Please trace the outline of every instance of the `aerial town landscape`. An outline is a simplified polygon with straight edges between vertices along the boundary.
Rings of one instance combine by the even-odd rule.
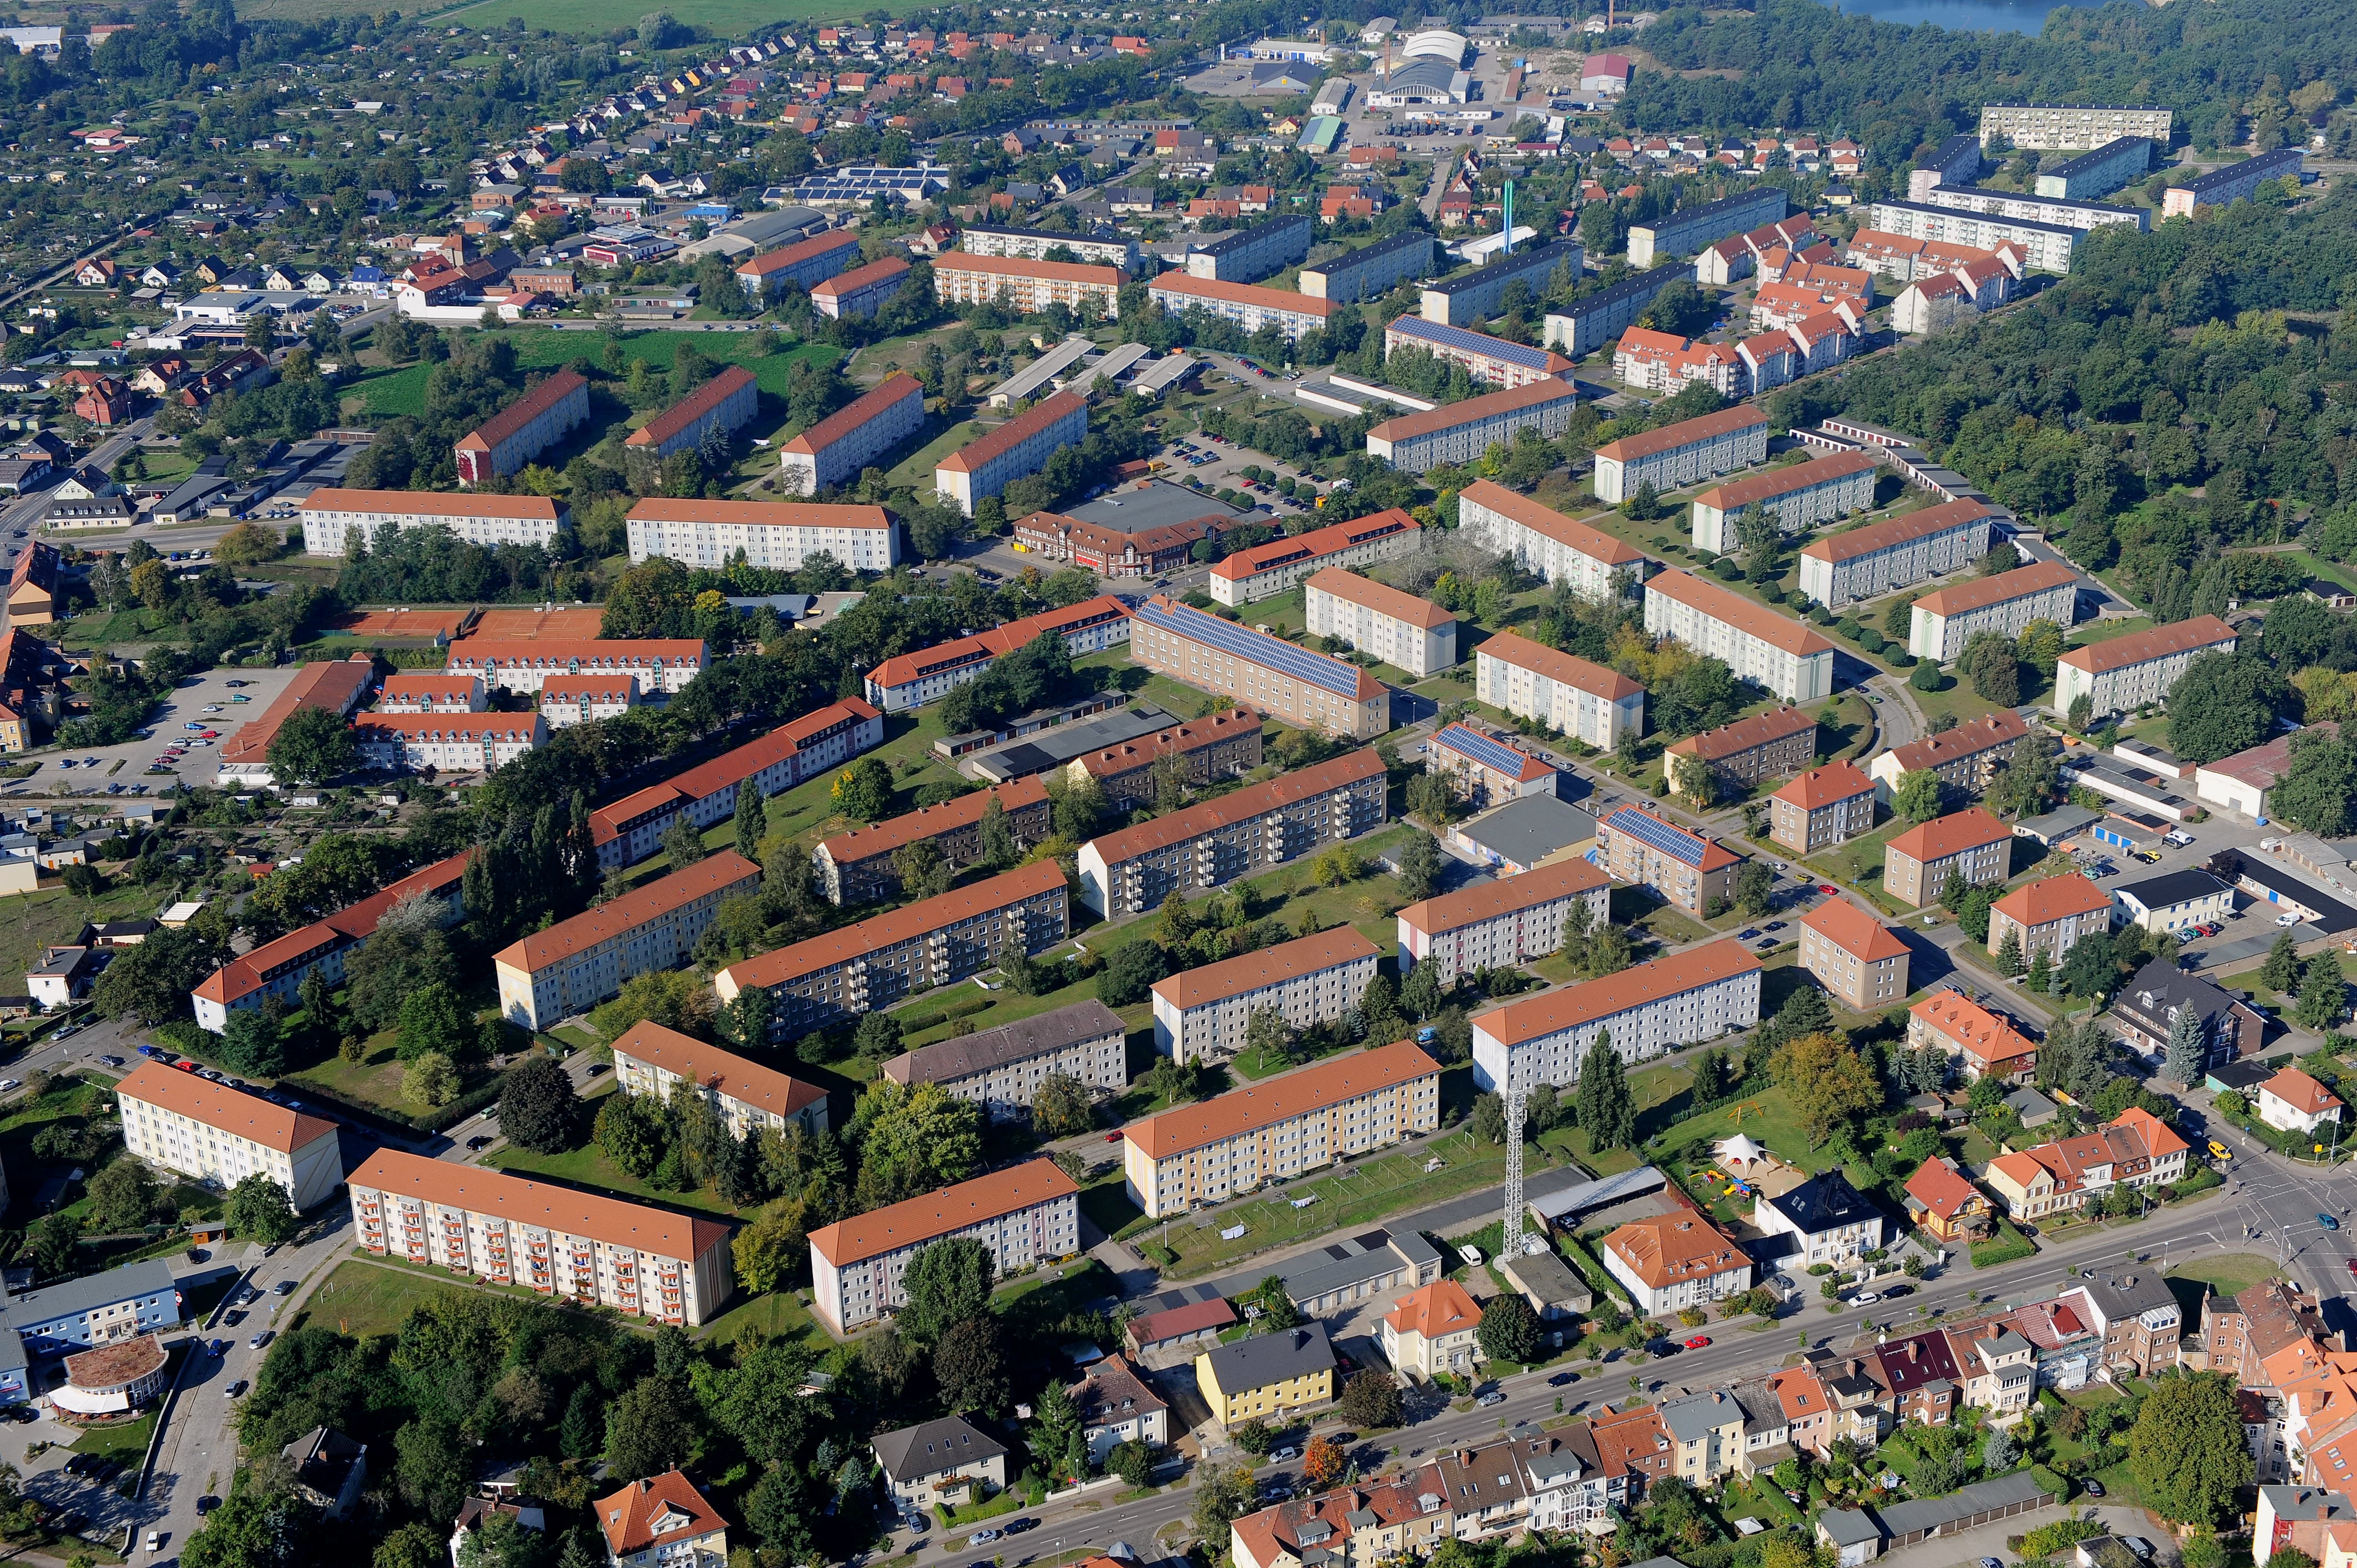
[[[1153,8],[483,5],[369,16],[340,0],[38,2],[0,21],[0,1542],[38,1568],[2357,1568],[2357,26],[2320,0],[1888,0],[1421,14],[1198,0]]]

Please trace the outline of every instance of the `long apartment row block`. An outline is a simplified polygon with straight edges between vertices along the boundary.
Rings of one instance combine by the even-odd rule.
[[[1738,679],[1748,680],[1791,703],[1813,703],[1831,694],[1835,645],[1802,623],[1779,615],[1731,591],[1684,572],[1668,570],[1647,581],[1643,625],[1650,634],[1672,637],[1704,654],[1724,660]]]
[[[1594,489],[1598,499],[1618,506],[1649,483],[1659,496],[1765,462],[1769,430],[1768,419],[1752,404],[1740,405],[1618,439],[1598,448],[1594,456]]]
[[[1041,1158],[822,1227],[808,1237],[813,1282],[813,1311],[838,1336],[874,1322],[908,1304],[902,1279],[911,1255],[931,1242],[959,1236],[978,1241],[991,1252],[996,1277],[1006,1278],[1078,1251],[1078,1186],[1051,1161]]]
[[[1169,976],[1154,983],[1152,1005],[1157,1051],[1180,1062],[1223,1060],[1243,1052],[1252,1015],[1263,1009],[1273,1010],[1296,1030],[1340,1018],[1359,1003],[1376,970],[1381,950],[1353,927],[1342,926]]]
[[[634,504],[626,521],[630,558],[637,564],[659,555],[694,569],[719,571],[741,553],[748,566],[791,573],[812,556],[825,553],[854,572],[884,572],[899,561],[898,529],[881,507],[648,497]]]
[[[1973,637],[1986,632],[2016,639],[2031,622],[2045,619],[2067,633],[2075,621],[2079,575],[2068,563],[2054,561],[2038,563],[1975,581],[1939,589],[1917,600],[1911,607],[1909,649],[1913,656],[1945,663],[1958,658]]]
[[[1108,595],[1002,624],[985,631],[888,658],[869,671],[864,680],[868,701],[886,713],[899,713],[936,701],[978,677],[999,658],[1014,653],[1039,636],[1050,633],[1060,636],[1074,659],[1129,641],[1131,612],[1120,598]]]
[[[1591,929],[1607,924],[1610,880],[1603,870],[1583,858],[1571,858],[1510,877],[1493,879],[1407,906],[1397,915],[1397,961],[1403,977],[1423,964],[1433,964],[1444,989],[1480,968],[1508,968],[1559,950],[1575,905],[1586,907]]]
[[[740,786],[750,779],[765,799],[850,761],[882,742],[884,732],[882,714],[858,698],[847,698],[780,726],[708,762],[598,809],[591,814],[592,834],[601,867],[612,869],[632,865],[653,854],[674,821],[683,817],[700,832],[733,816]]]
[[[1565,516],[1493,481],[1482,478],[1466,486],[1458,494],[1458,527],[1465,536],[1488,549],[1513,556],[1520,565],[1554,584],[1567,584],[1577,596],[1591,603],[1603,603],[1618,593],[1628,593],[1644,573],[1646,558],[1632,547],[1598,529]]]
[[[1623,735],[1643,735],[1645,689],[1632,679],[1508,630],[1494,635],[1476,650],[1476,693],[1480,700],[1606,751],[1614,748]]]
[[[1284,592],[1326,568],[1359,566],[1415,551],[1423,533],[1420,526],[1408,511],[1394,508],[1239,551],[1212,564],[1209,575],[1209,593],[1217,602],[1236,607]]]
[[[786,1038],[850,1022],[921,992],[961,980],[992,965],[1010,947],[1037,954],[1069,934],[1069,902],[1062,871],[1054,860],[1041,860],[997,876],[730,966],[716,976],[715,990],[725,1003],[751,988],[769,993],[772,1038]]]
[[[622,1092],[669,1103],[683,1083],[705,1099],[737,1139],[747,1139],[762,1131],[781,1132],[793,1125],[813,1134],[827,1130],[829,1120],[827,1094],[822,1088],[647,1020],[631,1026],[612,1047],[616,1079]]]
[[[1159,792],[1157,769],[1173,771],[1189,789],[1203,789],[1217,781],[1240,777],[1263,764],[1264,734],[1261,717],[1248,708],[1228,708],[1098,751],[1085,753],[1065,765],[1064,776],[1073,785],[1092,778],[1104,792],[1109,811],[1125,813],[1141,806],[1155,807]]]
[[[1196,689],[1228,695],[1280,722],[1367,742],[1392,728],[1390,692],[1364,669],[1157,595],[1135,609],[1130,641],[1132,661]]]
[[[1385,769],[1373,750],[1361,749],[1087,842],[1077,854],[1082,900],[1102,916],[1125,916],[1157,909],[1172,892],[1189,896],[1269,866],[1292,861],[1375,829],[1386,821]]]
[[[292,1005],[303,978],[316,969],[331,985],[340,982],[351,954],[367,941],[384,915],[405,899],[431,898],[443,905],[443,924],[455,924],[464,916],[460,891],[468,856],[462,854],[446,859],[399,880],[368,898],[232,959],[199,983],[190,993],[198,1026],[215,1034],[224,1032],[232,1013],[260,1007],[268,996]]]
[[[635,974],[675,968],[687,961],[725,899],[759,889],[762,868],[728,849],[644,884],[616,898],[519,940],[496,955],[494,963],[502,1016],[534,1031],[544,1030],[613,996]]]
[[[1616,1055],[1631,1064],[1759,1023],[1761,965],[1738,941],[1721,941],[1644,963],[1620,972],[1478,1015],[1474,1020],[1474,1080],[1484,1090],[1527,1090],[1543,1083],[1562,1089],[1577,1083],[1590,1048],[1607,1033]]]
[[[1210,1100],[1132,1122],[1124,1130],[1125,1186],[1131,1198],[1149,1219],[1219,1203],[1264,1183],[1290,1176],[1349,1155],[1372,1151],[1437,1128],[1439,1066],[1421,1047],[1404,1040],[1284,1074]]]
[[[900,896],[904,883],[894,860],[900,851],[921,841],[931,842],[951,866],[973,865],[983,857],[983,824],[994,802],[1017,848],[1027,851],[1049,835],[1050,804],[1044,778],[1034,774],[823,840],[811,855],[821,889],[829,901],[839,906],[876,901]]]
[[[1982,502],[1968,499],[1939,505],[1812,541],[1800,551],[1801,590],[1806,596],[1831,610],[1966,568],[1988,552],[1995,514]]]
[[[389,1149],[379,1149],[350,1175],[348,1185],[355,1237],[365,1251],[502,1284],[523,1286],[542,1294],[687,1327],[699,1326],[734,1291],[727,1225],[716,1219],[685,1218],[667,1210]]]

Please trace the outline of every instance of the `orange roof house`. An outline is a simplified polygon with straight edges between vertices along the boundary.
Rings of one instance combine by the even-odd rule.
[[[1910,1222],[1945,1241],[1978,1239],[1989,1231],[1989,1202],[1952,1157],[1941,1155],[1926,1161],[1908,1181],[1904,1192]]]

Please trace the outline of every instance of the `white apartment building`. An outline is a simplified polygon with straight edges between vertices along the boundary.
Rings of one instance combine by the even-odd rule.
[[[1573,905],[1587,907],[1591,930],[1607,923],[1610,882],[1606,873],[1585,858],[1569,858],[1509,877],[1490,879],[1405,907],[1397,915],[1397,965],[1404,977],[1420,964],[1436,964],[1442,987],[1452,987],[1459,978],[1480,968],[1508,968],[1559,950]]]
[[[2058,661],[2053,710],[2066,715],[2081,696],[2089,697],[2093,715],[2128,713],[2141,705],[2165,701],[2169,689],[2196,656],[2212,651],[2233,653],[2238,637],[2233,627],[2213,615],[2201,617],[2119,637],[2066,652]]]
[[[415,1155],[382,1147],[351,1174],[348,1184],[356,1239],[371,1254],[399,1256],[414,1263],[685,1327],[698,1327],[734,1291],[727,1224]]]
[[[1340,1018],[1357,1005],[1376,972],[1381,949],[1352,927],[1341,926],[1168,977],[1154,983],[1152,1006],[1157,1051],[1181,1063],[1223,1061],[1243,1051],[1251,1015],[1263,1008],[1276,1011],[1294,1030]]]
[[[1769,422],[1754,404],[1739,405],[1619,439],[1598,448],[1594,455],[1594,489],[1598,499],[1618,506],[1648,482],[1660,496],[1766,461]]]
[[[384,679],[376,709],[382,714],[463,714],[481,712],[487,705],[487,690],[479,676],[457,676],[447,671],[399,671]]]
[[[854,572],[883,572],[899,560],[897,529],[881,507],[651,497],[636,502],[627,519],[629,557],[635,564],[659,555],[694,569],[721,570],[742,553],[748,566],[792,573],[811,555],[825,553]]]
[[[1000,624],[985,631],[887,659],[866,672],[865,684],[868,699],[885,713],[899,713],[933,702],[982,675],[999,657],[1016,652],[1036,638],[1051,631],[1060,635],[1074,660],[1129,640],[1131,618],[1127,606],[1118,596],[1104,595],[1074,605]]]
[[[1208,590],[1215,602],[1237,607],[1281,593],[1328,568],[1359,566],[1415,551],[1422,534],[1421,524],[1405,509],[1390,509],[1240,550],[1213,564],[1208,575]]]
[[[548,742],[548,723],[538,714],[483,713],[363,713],[352,718],[351,732],[361,765],[391,772],[488,773]]]
[[[126,1151],[156,1167],[225,1190],[250,1175],[264,1175],[286,1189],[298,1213],[328,1200],[342,1179],[337,1122],[284,1107],[254,1094],[147,1059],[114,1085]]]
[[[838,1337],[870,1323],[907,1305],[902,1281],[909,1257],[924,1244],[956,1236],[978,1240],[993,1254],[996,1276],[1004,1280],[1079,1251],[1077,1185],[1049,1159],[1039,1158],[820,1228],[809,1236],[815,1315]]]
[[[1476,650],[1476,696],[1481,701],[1605,750],[1612,749],[1623,734],[1643,735],[1644,688],[1625,675],[1507,630],[1491,637]]]
[[[2018,149],[2035,151],[2073,150],[2100,147],[2122,136],[2147,137],[2168,146],[2172,133],[2173,111],[2166,107],[2007,103],[1990,103],[1982,107],[1978,136],[1984,147],[2001,138]]]
[[[1274,325],[1290,340],[1297,340],[1305,331],[1324,328],[1335,307],[1329,300],[1254,285],[1197,278],[1174,270],[1163,273],[1149,285],[1149,299],[1173,317],[1197,310],[1232,322],[1248,334],[1265,325]]]
[[[895,371],[870,392],[786,442],[780,450],[780,481],[791,493],[809,496],[855,481],[865,468],[924,429],[926,420],[922,383],[904,372]],[[891,561],[899,560],[897,530],[890,530],[888,541]]]
[[[1337,638],[1348,645],[1422,679],[1457,663],[1457,620],[1452,613],[1433,603],[1339,567],[1320,569],[1305,585],[1306,626],[1310,636]]]
[[[1137,262],[1136,241],[1120,233],[1086,234],[1003,226],[969,225],[959,231],[959,249],[968,254],[1046,260],[1049,251],[1062,249],[1082,263],[1135,272]]]
[[[635,676],[624,675],[618,677],[587,676],[554,676],[544,679],[539,694],[539,713],[552,732],[591,721],[619,716],[639,703],[640,695]]]
[[[1480,478],[1458,493],[1458,527],[1463,535],[1489,550],[1514,556],[1521,566],[1552,583],[1567,583],[1577,596],[1591,603],[1602,603],[1618,593],[1631,592],[1645,569],[1646,558],[1628,543],[1588,525],[1568,518],[1491,480]]]
[[[1717,553],[1731,553],[1738,548],[1737,523],[1745,509],[1755,504],[1774,516],[1785,534],[1803,532],[1872,507],[1878,467],[1873,455],[1854,451],[1836,453],[1713,488],[1695,497],[1690,509],[1695,548]]]
[[[706,1099],[735,1137],[742,1141],[763,1130],[781,1133],[791,1124],[814,1134],[828,1129],[827,1094],[823,1089],[649,1021],[640,1021],[612,1044],[615,1078],[622,1092],[669,1103],[678,1085],[685,1083]]]
[[[2003,217],[1913,201],[1884,200],[1874,203],[1869,222],[1874,230],[1911,239],[1988,252],[2010,245],[2019,252],[2025,268],[2067,274],[2084,231],[2052,222]]]
[[[2034,222],[2082,231],[2115,225],[2129,227],[2140,232],[2149,229],[2148,209],[1973,186],[1949,186],[1943,184],[1926,193],[1925,205],[2002,220]]]
[[[538,1032],[610,998],[634,975],[683,964],[726,898],[759,888],[761,868],[727,849],[517,941],[499,952],[494,961],[502,1015]]]
[[[1758,1024],[1760,1014],[1760,964],[1738,941],[1727,940],[1690,949],[1609,976],[1502,1006],[1474,1017],[1474,1079],[1482,1090],[1529,1089],[1544,1082],[1559,1089],[1576,1084],[1587,1052],[1601,1034],[1609,1030],[1614,1052],[1631,1064]]]
[[[1734,673],[1793,703],[1817,701],[1832,691],[1835,647],[1829,639],[1740,596],[1684,572],[1666,571],[1650,579],[1645,589],[1644,627],[1650,634],[1673,637],[1703,653],[1726,660]]]
[[[1146,1216],[1158,1218],[1216,1203],[1261,1185],[1437,1129],[1439,1066],[1413,1042],[1402,1041],[1324,1061],[1218,1097],[1131,1122],[1124,1131],[1125,1188]]]
[[[992,1029],[951,1037],[907,1052],[882,1064],[881,1076],[905,1087],[936,1083],[952,1096],[978,1103],[991,1121],[1015,1121],[1029,1109],[1043,1083],[1052,1075],[1071,1078],[1088,1089],[1116,1094],[1128,1084],[1125,1025],[1103,1001],[1093,998]]]
[[[506,543],[551,547],[568,522],[567,510],[554,499],[527,495],[490,495],[471,493],[322,489],[312,491],[300,506],[305,552],[307,555],[342,558],[355,536],[363,546],[373,548],[382,531],[442,525],[466,542],[489,547]]]
[[[2041,562],[1975,581],[1938,589],[1917,600],[1911,608],[1909,651],[1917,658],[1947,663],[1957,658],[1973,636],[1986,632],[2016,639],[2031,621],[2047,620],[2067,632],[2074,622],[2078,576],[2067,562]]]
[[[1402,469],[1420,473],[1441,464],[1470,462],[1484,456],[1491,446],[1512,446],[1519,432],[1528,427],[1551,440],[1566,434],[1578,394],[1573,382],[1549,379],[1475,397],[1383,422],[1367,432],[1367,452]]]
[[[492,690],[537,693],[545,679],[554,675],[635,675],[642,691],[676,693],[706,665],[705,644],[695,639],[501,640],[474,637],[449,645],[446,667],[454,673],[480,675]]]
[[[1961,499],[1867,524],[1813,541],[1799,552],[1801,591],[1807,596],[1832,610],[1968,567],[1988,552],[1994,512],[1979,500]]]
[[[1059,446],[1078,446],[1087,435],[1088,405],[1083,398],[1060,392],[1040,401],[1034,407],[943,458],[935,470],[936,492],[970,518],[980,500],[999,495],[1011,480],[1039,471]]]
[[[1084,319],[1111,319],[1118,314],[1118,295],[1126,276],[1119,268],[1081,263],[1043,262],[1016,257],[946,252],[933,259],[933,280],[938,298],[949,304],[988,304],[1001,301],[1018,313],[1028,314],[1045,310],[1050,304],[1061,304]]]
[[[1628,1292],[1641,1314],[1663,1314],[1703,1305],[1752,1287],[1753,1264],[1744,1249],[1714,1228],[1703,1215],[1683,1209],[1637,1219],[1620,1227],[1605,1238],[1598,1251],[1606,1269]]]

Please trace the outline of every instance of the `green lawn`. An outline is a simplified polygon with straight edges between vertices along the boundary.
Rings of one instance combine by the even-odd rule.
[[[142,1459],[154,1434],[157,1412],[152,1410],[131,1422],[94,1427],[84,1431],[70,1445],[76,1453],[118,1457],[135,1465]]]
[[[986,433],[986,426],[969,419],[952,425],[895,467],[888,476],[888,484],[894,487],[911,487],[922,493],[929,492],[936,466],[949,455]]]
[[[654,330],[613,333],[626,361],[641,360],[656,371],[669,371],[678,347],[688,344],[716,364],[739,363],[754,374],[762,392],[782,399],[797,361],[826,361],[840,357],[840,350],[823,344],[798,344],[770,356],[759,352],[756,334],[709,334]],[[601,358],[608,335],[542,328],[524,328],[508,333],[520,366],[527,370],[550,370],[586,356],[594,361]],[[376,417],[418,416],[424,413],[425,386],[433,367],[420,363],[369,376],[357,386],[365,409]],[[536,26],[556,28],[565,25],[545,16]],[[501,12],[501,20],[516,12]]]
[[[404,1268],[356,1258],[341,1262],[314,1292],[303,1308],[300,1319],[357,1337],[397,1333],[415,1306],[457,1294],[459,1287],[439,1283]]]
[[[790,1337],[823,1345],[824,1334],[798,1293],[782,1291],[751,1295],[740,1291],[727,1302],[720,1314],[706,1322],[699,1336],[720,1346]]]
[[[520,16],[527,27],[592,37],[635,27],[643,14],[617,0],[595,0],[585,8],[577,0],[484,0],[483,4],[462,10],[434,14],[435,23],[490,27]],[[848,0],[686,0],[669,8],[683,24],[706,28],[718,38],[743,38],[790,21],[817,22],[856,19],[863,12]],[[278,0],[279,4],[307,7],[285,14],[310,16],[362,13],[365,8],[348,0]]]
[[[2277,1275],[2281,1272],[2271,1260],[2255,1254],[2232,1253],[2181,1263],[2169,1269],[2168,1277],[2205,1283],[2220,1294],[2233,1294]]]
[[[745,1217],[704,1187],[683,1193],[657,1189],[631,1176],[612,1163],[594,1142],[557,1155],[543,1155],[510,1143],[483,1156],[485,1163],[519,1176],[545,1178],[563,1185],[725,1218]]]

